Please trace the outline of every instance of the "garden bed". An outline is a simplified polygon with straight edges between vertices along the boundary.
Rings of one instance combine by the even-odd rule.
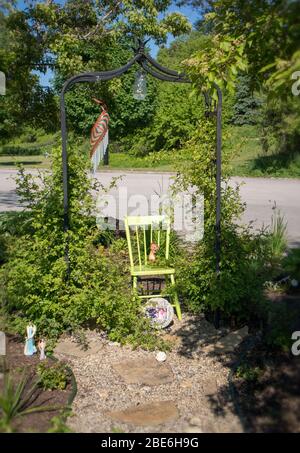
[[[42,408],[39,411],[13,417],[9,427],[5,426],[0,427],[3,430],[11,430],[19,432],[45,432],[53,428],[54,424],[52,419],[62,422],[67,409],[71,404],[76,392],[76,383],[72,372],[64,363],[48,358],[41,362],[37,353],[32,356],[24,356],[24,342],[17,336],[7,335],[7,351],[5,367],[5,371],[11,380],[15,390],[18,384],[26,375],[26,382],[23,393],[23,397],[27,396],[33,386],[35,388],[31,397],[25,405],[23,409],[27,410],[36,407]],[[59,381],[57,376],[48,377],[48,386],[59,386],[66,388],[61,388],[45,389],[42,384],[34,385],[40,377],[38,370],[40,363],[44,367],[50,368],[65,369],[65,382],[63,382],[63,378]],[[4,377],[0,381],[0,394],[3,395],[5,382]],[[54,383],[56,378],[56,385]]]

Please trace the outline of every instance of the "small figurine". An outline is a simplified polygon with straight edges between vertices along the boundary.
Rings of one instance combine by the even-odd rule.
[[[156,243],[152,243],[150,244],[150,248],[149,261],[151,262],[155,262],[156,260],[156,254],[159,249],[159,247]]]
[[[40,352],[40,360],[45,360],[46,358],[45,352],[46,342],[44,339],[41,339],[38,343],[38,348]]]
[[[36,326],[31,323],[30,322],[26,329],[27,335],[25,343],[24,351],[24,355],[29,356],[30,356],[37,352],[36,345],[35,347],[34,340],[34,336],[36,333]]]

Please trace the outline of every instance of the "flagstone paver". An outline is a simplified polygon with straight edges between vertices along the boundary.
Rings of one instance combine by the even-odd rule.
[[[149,386],[166,384],[172,381],[174,377],[172,370],[169,366],[165,364],[159,363],[152,357],[148,357],[138,360],[134,360],[122,362],[118,364],[113,364],[112,366],[117,373],[121,376],[125,383],[130,384],[134,384],[149,385]]]
[[[54,351],[54,354],[62,354],[68,356],[73,356],[79,358],[83,358],[87,356],[87,355],[96,354],[100,352],[103,346],[101,343],[94,341],[90,343],[87,348],[78,344],[70,339],[66,338],[68,339],[63,339],[59,341]]]
[[[207,353],[224,354],[232,353],[246,337],[248,334],[248,327],[246,326],[236,331],[232,332],[225,336],[220,338],[220,340],[214,343],[208,345],[203,348],[203,351]]]
[[[119,422],[127,423],[139,426],[155,426],[160,425],[164,423],[176,420],[180,416],[177,408],[173,401],[159,401],[155,402],[138,406],[130,407],[122,411],[108,412],[108,416],[113,419]]]

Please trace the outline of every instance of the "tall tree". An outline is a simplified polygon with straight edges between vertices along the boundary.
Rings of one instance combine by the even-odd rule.
[[[63,3],[57,0],[38,1],[28,0],[24,10],[14,9],[3,14],[6,32],[9,37],[9,44],[0,54],[0,66],[4,68],[9,81],[7,100],[1,100],[4,110],[9,112],[8,99],[14,97],[10,104],[10,127],[6,124],[6,129],[13,131],[20,119],[17,114],[19,110],[23,118],[29,118],[28,111],[29,100],[41,98],[41,93],[50,102],[54,100],[52,92],[39,89],[39,81],[35,71],[45,72],[49,68],[54,71],[56,78],[56,88],[60,88],[62,81],[78,72],[109,69],[125,63],[130,53],[125,51],[124,38],[128,45],[133,45],[136,38],[153,38],[157,44],[165,42],[170,32],[175,36],[190,30],[190,25],[187,19],[177,12],[167,14],[167,10],[171,3],[171,0],[127,0],[123,1],[107,0],[67,0]],[[91,125],[89,114],[83,107],[78,105],[77,112],[79,116],[75,122],[75,127],[82,132]],[[118,93],[122,88],[122,82],[113,81],[106,90],[107,96]],[[82,95],[86,94],[90,99],[91,89],[81,91]],[[124,76],[125,85],[131,83],[132,78]],[[124,118],[119,126],[125,130],[127,125]],[[136,116],[135,121],[141,121],[142,114]],[[47,118],[57,117],[53,111]],[[96,114],[96,110],[92,108],[92,113]],[[120,45],[120,52],[116,51]]]
[[[233,86],[241,70],[247,70],[253,88],[263,90],[267,105],[265,121],[272,118],[273,132],[277,135],[279,148],[283,146],[290,152],[298,149],[294,145],[299,142],[300,114],[300,98],[291,90],[300,67],[300,2],[295,0],[251,0],[247,2],[240,0],[187,0],[183,3],[189,3],[205,12],[203,23],[213,36],[215,44],[213,53],[200,53],[189,61],[189,66],[195,78],[200,76],[220,81]]]

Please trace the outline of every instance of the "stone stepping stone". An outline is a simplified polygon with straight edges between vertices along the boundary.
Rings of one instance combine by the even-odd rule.
[[[86,350],[83,346],[68,339],[61,339],[57,344],[54,350],[54,354],[60,354],[73,356],[78,358],[82,358],[90,355],[99,353],[102,349],[102,345],[97,342],[91,342]]]
[[[243,328],[233,332],[231,332],[216,342],[208,345],[201,349],[206,353],[222,354],[231,353],[235,350],[248,334],[248,326],[243,327]]]
[[[141,359],[131,360],[112,365],[114,369],[122,378],[126,384],[137,384],[151,386],[165,384],[169,383],[173,381],[174,377],[172,370],[169,366],[164,363],[159,363],[153,358],[143,358]]]
[[[160,425],[164,423],[176,420],[180,416],[177,408],[173,401],[158,401],[152,403],[131,407],[121,411],[114,411],[107,414],[114,420],[119,422],[131,424],[139,426],[155,426]]]

